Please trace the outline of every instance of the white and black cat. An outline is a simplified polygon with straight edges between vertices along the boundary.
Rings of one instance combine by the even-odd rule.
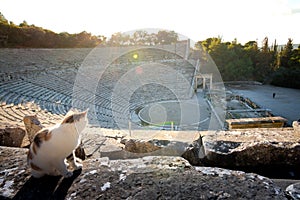
[[[73,155],[73,159],[71,163],[74,169],[80,169],[83,165],[77,162],[76,163],[75,149],[79,146],[80,142],[80,134],[88,123],[87,116],[87,111],[81,112],[72,110],[67,113],[62,122],[54,126],[49,128],[45,128],[41,130],[35,135],[32,143],[31,143],[27,158],[28,163],[32,170],[32,176],[37,178],[41,177],[45,175],[61,175],[67,178],[72,176],[74,172],[67,170],[68,164],[66,158],[68,156],[71,154]]]

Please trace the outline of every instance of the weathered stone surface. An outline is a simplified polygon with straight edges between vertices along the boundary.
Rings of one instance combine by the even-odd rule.
[[[25,127],[26,132],[28,136],[30,143],[32,142],[35,134],[44,127],[38,119],[36,115],[28,115],[24,117],[23,120]]]
[[[6,126],[4,127],[0,127],[0,146],[20,147],[22,146],[25,135],[25,130],[18,126]]]
[[[300,182],[297,183],[289,185],[286,189],[286,191],[288,195],[289,197],[290,195],[291,199],[296,200],[300,199]]]
[[[84,166],[82,170],[76,171],[72,177],[64,180],[61,176],[55,177],[46,176],[39,179],[31,177],[30,172],[26,165],[26,149],[4,147],[0,147],[0,198],[5,199],[115,199],[273,199],[287,199],[282,189],[276,186],[270,179],[254,174],[209,167],[193,167],[184,159],[180,157],[153,156],[136,159],[120,160],[111,160],[107,157],[88,159],[83,162]]]
[[[122,140],[121,143],[125,145],[125,150],[130,152],[137,153],[147,153],[155,151],[161,149],[162,147],[157,146],[154,142],[150,141],[136,140],[130,139],[128,140]]]
[[[172,132],[161,132],[162,136],[156,134],[153,139],[143,140],[139,138],[132,138],[128,136],[123,140],[142,145],[141,140],[161,148],[157,150],[145,153],[140,153],[147,151],[134,148],[126,149],[125,145],[121,143],[123,136],[116,136],[101,134],[104,130],[95,130],[93,134],[90,128],[86,131],[90,134],[83,135],[83,140],[84,146],[87,150],[87,155],[101,156],[109,157],[111,159],[116,159],[139,158],[146,156],[181,156],[187,160],[193,165],[198,166],[216,166],[230,168],[256,168],[259,166],[272,167],[270,166],[279,167],[297,168],[299,166],[300,154],[300,135],[295,133],[292,128],[285,128],[283,129],[252,129],[236,131],[201,132],[202,136],[199,133],[191,135],[194,137],[189,141],[178,138],[180,134],[185,135],[178,131],[175,139],[162,137]]]
[[[190,138],[190,142],[185,140],[179,141],[174,141],[174,139],[165,138],[159,137],[152,137],[149,139],[143,139],[132,137],[122,135],[119,131],[107,129],[101,129],[93,127],[87,127],[84,132],[82,137],[84,149],[86,150],[86,156],[91,158],[104,157],[108,157],[111,159],[117,159],[140,158],[146,156],[181,156],[186,150],[186,149],[193,140],[193,137]],[[148,146],[144,148],[143,144],[148,144]],[[167,136],[169,132],[165,132]],[[127,143],[127,148],[125,144],[125,143]]]
[[[235,131],[222,131],[214,133],[210,133],[204,136],[203,140],[205,147],[206,161],[210,164],[226,167],[239,166],[253,166],[251,167],[266,165],[298,166],[300,162],[300,135],[296,133],[288,127],[287,129],[254,129]]]
[[[293,121],[292,125],[295,132],[299,134],[300,134],[300,119],[297,121]]]
[[[205,153],[204,146],[203,142],[202,137],[201,135],[198,136],[200,137],[187,147],[185,151],[181,156],[190,162],[192,165],[199,166],[203,165],[203,160],[205,157]]]
[[[102,136],[102,140],[106,140],[103,146],[98,148],[102,156],[107,156],[113,159],[136,158],[146,156],[170,155],[171,156],[181,156],[189,161],[193,165],[199,166],[208,165],[233,168],[256,168],[260,166],[269,167],[273,166],[279,168],[281,167],[296,168],[300,165],[300,134],[296,133],[292,128],[282,128],[278,129],[248,129],[236,131],[201,132],[200,134],[191,134],[195,142],[181,139],[178,135],[185,133],[178,132],[173,138],[164,138],[157,133],[153,139],[143,140],[149,142],[154,145],[163,148],[147,153],[140,153],[141,151],[131,148],[129,153],[124,146],[116,146],[122,139],[112,139],[111,135],[109,139],[115,141],[115,148],[111,148],[112,141],[108,142],[106,136]],[[140,143],[141,139],[131,138],[127,136],[125,140],[135,144]],[[172,132],[161,132],[162,135],[167,135]],[[105,146],[110,148],[105,148]]]
[[[232,164],[241,164],[255,167],[261,165],[262,161],[253,159],[253,156],[260,157],[271,165],[275,160],[266,154],[274,152],[271,156],[275,157],[284,152],[296,153],[281,159],[283,163],[298,157],[292,157],[299,154],[292,147],[299,142],[299,136],[291,129],[249,130],[211,133],[213,132],[204,132],[201,138],[199,134],[193,135],[195,142],[190,142],[183,140],[181,142],[155,136],[160,139],[147,140],[156,145],[163,148],[148,153],[135,153],[125,150],[125,145],[120,143],[124,136],[117,135],[113,137],[104,134],[96,128],[87,128],[83,136],[83,145],[88,158],[83,162],[84,166],[82,171],[76,171],[71,179],[64,179],[60,177],[45,177],[41,179],[35,179],[31,177],[29,169],[26,165],[26,157],[27,149],[0,147],[0,197],[20,199],[28,198],[53,199],[84,199],[119,199],[123,198],[134,199],[148,198],[164,199],[285,199],[284,192],[270,180],[254,174],[209,167],[194,167],[189,164],[202,165],[202,162],[211,163],[226,167]],[[279,152],[268,147],[273,145],[286,147],[285,151]],[[264,148],[260,146],[255,146],[256,142],[269,148]],[[180,157],[174,157],[174,155],[186,157],[190,162]],[[206,154],[203,154],[203,147]],[[252,165],[258,162],[258,165]]]

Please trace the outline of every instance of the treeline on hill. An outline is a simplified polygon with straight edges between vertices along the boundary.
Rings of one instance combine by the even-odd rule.
[[[102,36],[95,36],[85,31],[75,34],[70,34],[66,32],[58,33],[32,25],[30,25],[25,21],[16,26],[13,22],[9,22],[0,12],[0,47],[34,48],[78,48],[95,47],[100,44],[109,46],[136,45],[145,45],[168,44],[174,43],[178,41],[178,34],[173,31],[160,31],[157,33],[150,34],[145,31],[137,31],[131,35],[124,34],[119,32],[112,35],[110,39],[106,42],[106,37]]]
[[[64,32],[58,34],[52,31],[38,27],[34,25],[30,25],[25,21],[16,26],[13,22],[8,22],[4,16],[0,13],[0,47],[6,47],[29,48],[77,48],[94,47],[98,45],[103,41],[103,37],[94,36],[84,31],[80,33],[76,34],[71,34]]]
[[[106,45],[111,46],[117,46],[136,45],[162,45],[173,44],[177,42],[179,38],[177,33],[173,31],[169,31],[161,30],[156,33],[148,33],[147,31],[141,30],[137,30],[139,31],[136,31],[131,35],[125,33],[121,33],[119,32],[112,35],[109,41],[106,42]]]
[[[262,47],[258,47],[257,41],[250,41],[243,45],[236,41],[230,42],[223,42],[221,38],[210,38],[196,43],[195,49],[203,49],[205,53],[202,62],[204,64],[209,64],[210,60],[206,53],[209,54],[217,66],[221,74],[224,81],[236,81],[247,80],[258,81],[275,85],[300,89],[300,44],[297,49],[293,49],[292,39],[288,39],[287,44],[283,47],[279,48],[275,41],[271,48],[267,37],[262,41]],[[148,45],[167,44],[172,44],[177,42],[179,38],[177,33],[173,31],[158,31],[158,33],[149,33],[145,31],[137,31],[130,35],[121,33],[114,33],[108,41],[104,36],[94,36],[84,31],[78,34],[60,33],[59,34],[33,25],[28,25],[26,21],[17,26],[12,22],[8,22],[0,12],[0,47],[51,48],[76,48],[95,47],[100,44],[104,46]]]
[[[196,48],[202,48],[209,54],[217,66],[221,74],[224,81],[233,81],[250,80],[259,81],[265,83],[270,83],[279,86],[295,88],[300,88],[300,44],[297,49],[293,49],[292,39],[288,39],[287,44],[279,50],[276,40],[273,45],[269,46],[268,38],[267,37],[262,41],[262,46],[260,49],[256,41],[250,41],[243,45],[242,45],[236,41],[230,42],[222,42],[221,38],[209,38],[204,41],[200,41],[196,43]],[[209,63],[208,59],[204,59],[204,63]]]

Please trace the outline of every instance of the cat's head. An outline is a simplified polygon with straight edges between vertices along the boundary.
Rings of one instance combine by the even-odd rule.
[[[71,124],[75,125],[76,128],[79,133],[83,130],[88,123],[87,112],[88,114],[88,109],[85,111],[81,112],[77,110],[73,109],[71,109],[66,115],[62,121],[61,124]]]

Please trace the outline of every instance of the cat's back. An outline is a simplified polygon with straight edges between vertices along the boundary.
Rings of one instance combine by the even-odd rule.
[[[54,147],[61,150],[65,149],[67,151],[71,151],[75,149],[78,145],[80,141],[80,136],[73,124],[58,124],[51,130],[52,140],[48,140],[49,142],[49,146]]]
[[[75,134],[69,133],[71,132],[70,128],[65,125],[58,124],[54,126],[49,128],[45,128],[41,130],[35,135],[32,143],[30,147],[30,150],[32,154],[38,157],[49,157],[47,158],[62,156],[66,156],[71,153],[73,149],[77,146],[79,138]]]

